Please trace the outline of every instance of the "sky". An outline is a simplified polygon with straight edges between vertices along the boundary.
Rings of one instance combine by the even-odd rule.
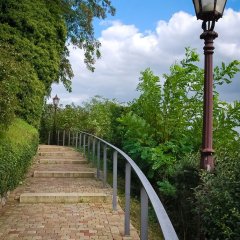
[[[73,103],[79,105],[97,95],[111,99],[116,99],[120,102],[128,102],[135,98],[140,94],[135,90],[139,81],[140,73],[149,67],[153,70],[154,74],[159,76],[163,83],[162,73],[168,73],[170,66],[184,57],[185,47],[195,48],[201,57],[200,67],[203,67],[203,41],[198,38],[202,32],[201,22],[196,19],[193,5],[191,0],[141,0],[112,0],[112,4],[116,7],[116,16],[110,16],[104,21],[94,20],[95,35],[100,41],[102,45],[100,49],[102,56],[95,64],[96,69],[94,73],[90,72],[84,64],[83,52],[81,50],[70,48],[70,61],[75,75],[72,81],[72,93],[68,93],[61,84],[57,85],[53,85],[52,90],[51,97],[48,101],[57,94],[60,98],[60,102],[64,105]],[[235,59],[240,60],[240,0],[228,0],[223,17],[216,24],[215,30],[219,35],[214,44],[215,48],[214,61],[214,65],[218,65],[222,62],[228,63]],[[240,100],[240,74],[238,74],[230,85],[224,85],[219,88],[220,98],[225,101],[231,102],[235,100]]]

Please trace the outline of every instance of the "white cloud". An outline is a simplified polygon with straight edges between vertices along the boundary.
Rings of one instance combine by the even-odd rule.
[[[75,75],[73,82],[73,92],[70,94],[63,90],[62,86],[53,86],[52,95],[58,94],[63,104],[71,103],[80,104],[82,101],[95,95],[100,95],[109,98],[115,98],[121,101],[128,101],[137,96],[136,88],[140,72],[149,67],[157,74],[161,74],[167,72],[171,64],[183,57],[185,52],[184,48],[188,46],[196,48],[202,57],[203,41],[198,38],[201,33],[201,21],[197,21],[195,17],[183,12],[179,12],[174,14],[168,22],[160,20],[157,25],[155,31],[147,31],[142,33],[133,25],[125,25],[119,21],[111,22],[107,22],[106,28],[102,33],[100,39],[102,45],[101,49],[102,57],[95,65],[96,69],[94,73],[89,72],[83,64],[83,54],[81,50],[77,49],[71,49],[71,54],[70,59]],[[228,62],[234,59],[240,59],[240,33],[239,29],[240,21],[240,12],[233,11],[232,9],[225,10],[225,16],[216,23],[216,30],[220,35],[215,41],[215,47],[214,62],[218,64],[223,61]],[[230,101],[236,99],[240,100],[240,78],[239,74],[234,83],[230,86],[220,88],[221,95],[222,99]],[[200,64],[203,66],[203,59]]]

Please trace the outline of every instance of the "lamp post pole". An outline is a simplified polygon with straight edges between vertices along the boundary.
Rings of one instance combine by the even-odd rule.
[[[56,145],[57,143],[57,138],[56,123],[56,117],[57,109],[60,99],[61,98],[58,98],[57,94],[53,99],[54,112],[54,116],[53,129],[53,144]]]
[[[214,153],[212,141],[213,143],[213,57],[214,49],[213,42],[215,38],[219,35],[213,31],[204,31],[199,38],[204,39],[204,53],[205,57],[204,64],[204,98],[203,115],[203,119],[202,142],[201,156],[200,167],[205,170],[212,171],[214,168],[214,160],[213,155]]]
[[[199,38],[204,40],[204,53],[205,57],[204,64],[204,93],[203,116],[202,141],[200,167],[210,172],[214,170],[214,160],[213,153],[214,155],[213,144],[213,62],[214,44],[213,46],[214,39],[218,37],[218,34],[214,30],[215,24],[223,15],[224,10],[227,0],[193,0],[194,5],[197,18],[203,20],[202,26],[203,32]]]
[[[57,108],[54,104],[54,116],[53,131],[53,144],[56,145],[56,114]]]

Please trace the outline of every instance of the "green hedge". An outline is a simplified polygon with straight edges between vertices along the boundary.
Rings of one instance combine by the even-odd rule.
[[[6,132],[0,134],[0,195],[3,196],[7,191],[12,190],[16,187],[23,178],[30,164],[32,159],[36,152],[38,145],[39,138],[37,130],[28,124],[24,121],[20,119],[15,119],[12,124]]]

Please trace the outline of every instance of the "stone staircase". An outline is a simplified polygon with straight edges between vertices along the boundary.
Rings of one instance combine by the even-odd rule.
[[[102,183],[95,178],[96,169],[92,168],[89,164],[86,159],[84,159],[81,153],[75,151],[71,148],[67,147],[40,145],[38,152],[38,162],[33,172],[33,181],[32,187],[20,195],[20,202],[23,203],[93,203],[111,203],[112,199],[111,193],[111,189],[107,187],[103,189]]]
[[[35,158],[26,178],[10,195],[6,205],[0,211],[0,240],[53,240],[57,239],[62,240],[101,240],[139,240],[138,234],[135,228],[131,224],[131,236],[124,236],[124,213],[119,204],[116,211],[112,211],[112,188],[108,185],[104,187],[102,181],[96,179],[96,171],[84,158],[81,154],[68,147],[40,145],[37,157]]]

